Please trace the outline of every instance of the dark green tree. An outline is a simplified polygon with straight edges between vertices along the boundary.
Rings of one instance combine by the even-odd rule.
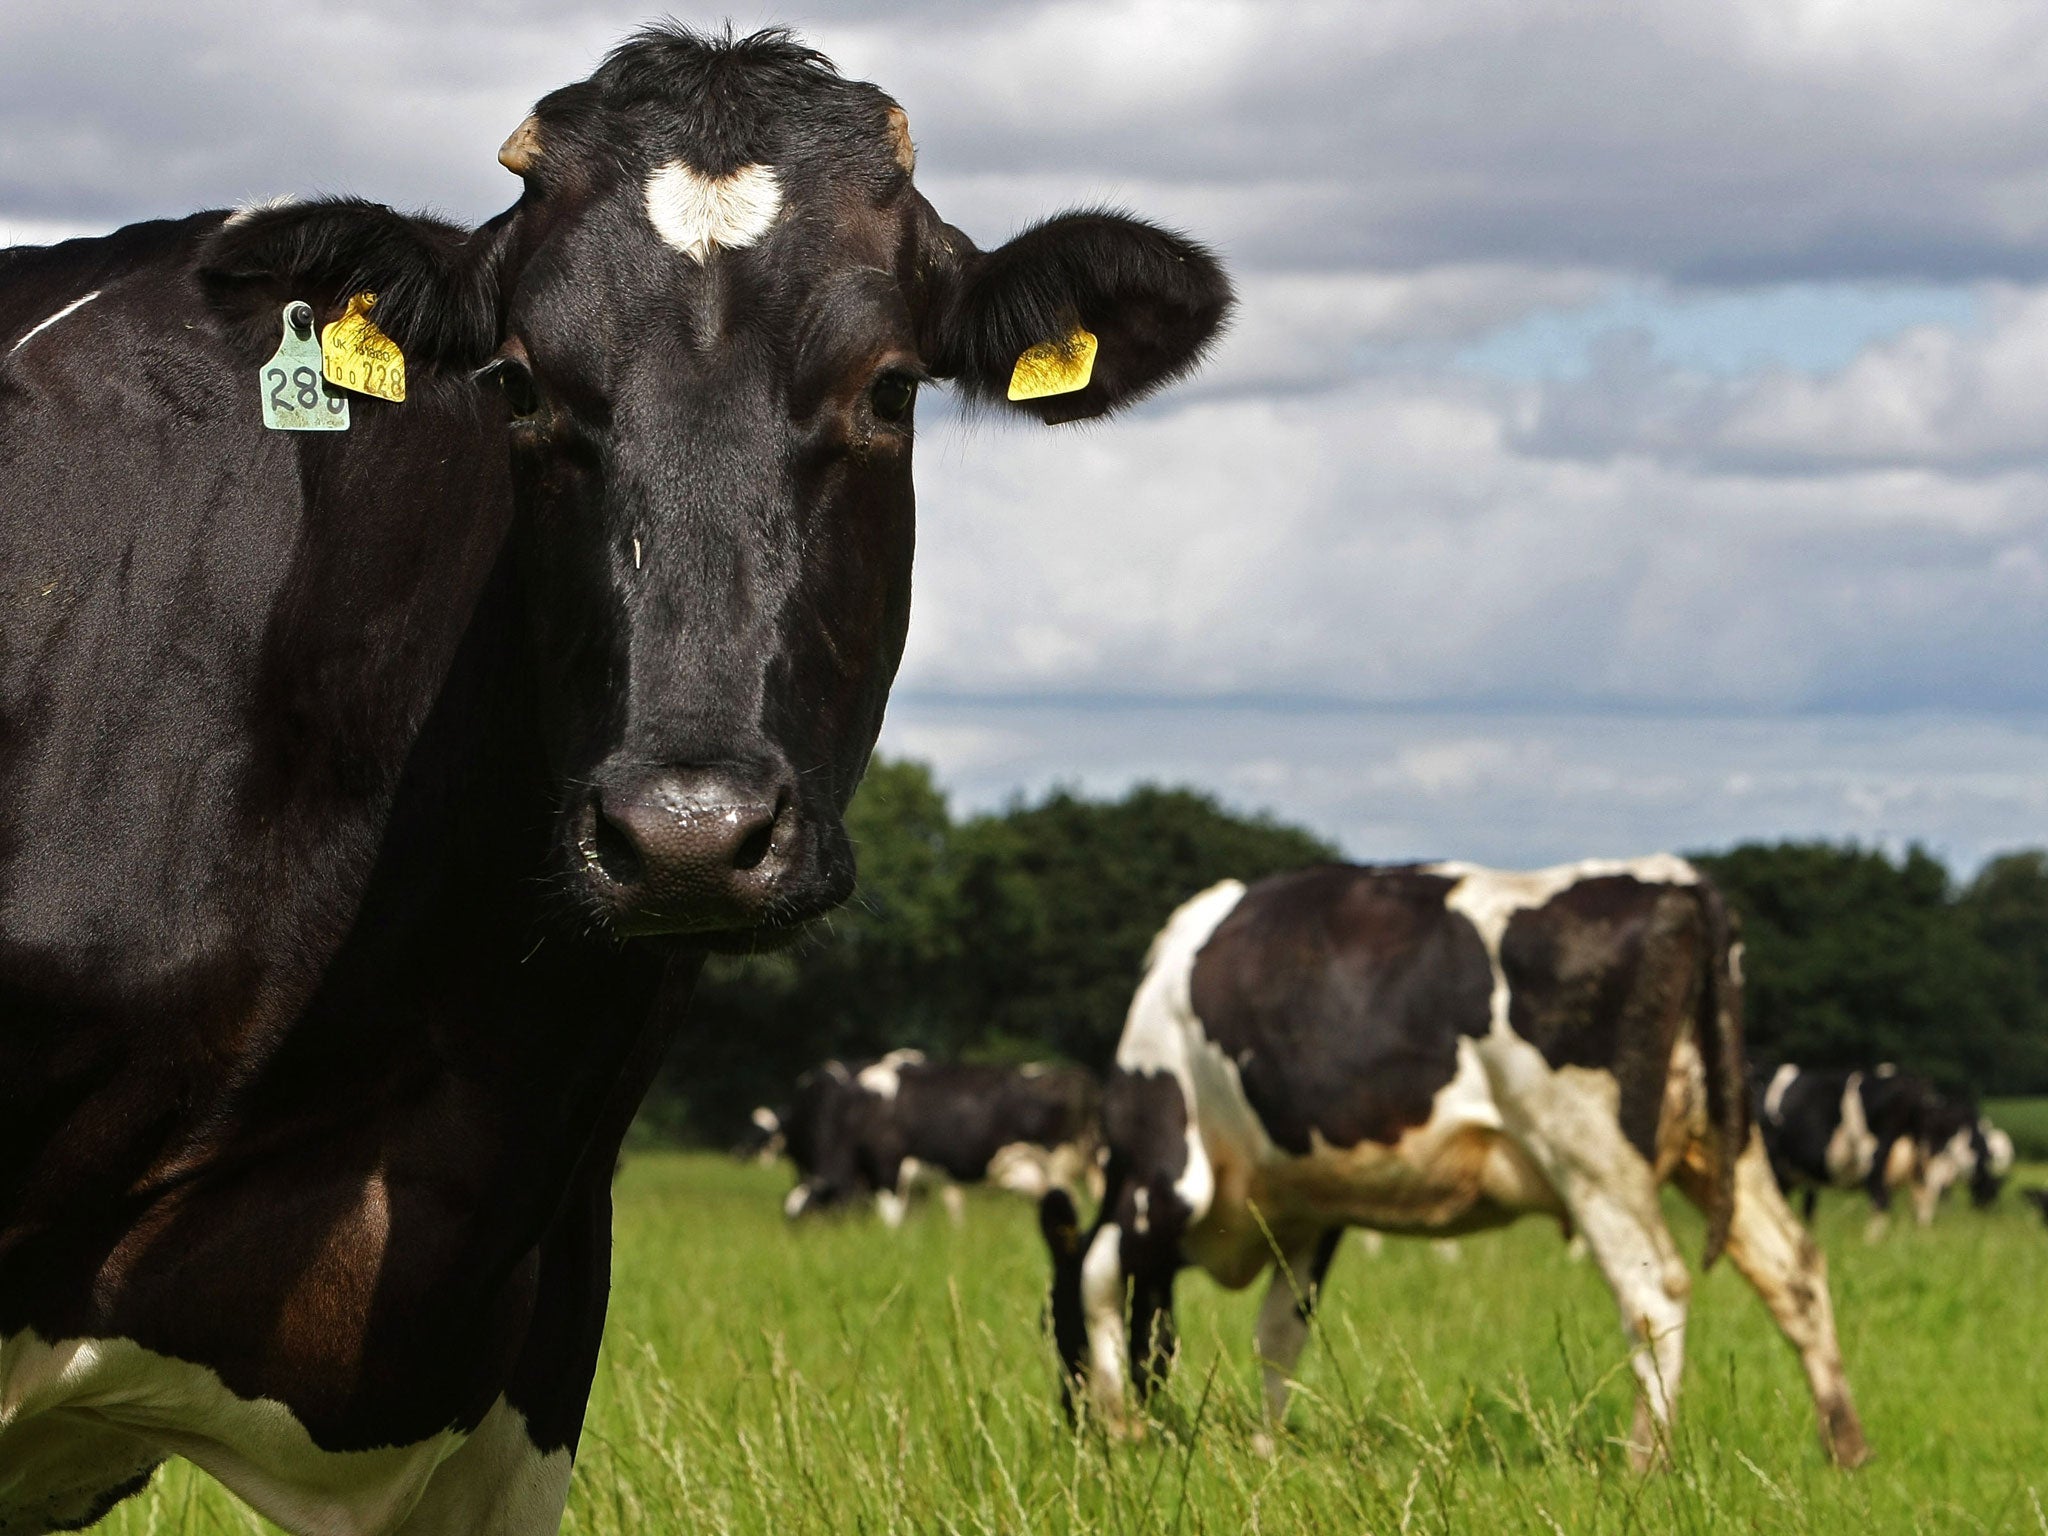
[[[1180,902],[1224,877],[1250,879],[1336,856],[1329,843],[1264,816],[1242,817],[1195,791],[1141,786],[1115,802],[1090,801],[1067,790],[967,823],[956,837],[959,909],[975,952],[962,974],[963,1025],[994,1051],[1055,1051],[1100,1070],[1112,1056],[1146,949],[1165,919]]]
[[[711,961],[642,1120],[643,1129],[672,1138],[717,1141],[735,1133],[753,1104],[781,1102],[798,1073],[829,1056],[854,1057],[909,1045],[946,1057],[1006,1059],[1063,1055],[1100,1068],[1110,1058],[1144,951],[1173,906],[1226,874],[1249,878],[1333,856],[1327,843],[1266,818],[1237,816],[1197,792],[1143,787],[1116,802],[1091,802],[1066,791],[956,825],[926,765],[877,759],[848,813],[848,827],[859,855],[860,883],[855,899],[789,950]]]
[[[1744,844],[1721,855],[1700,857],[1740,916],[1745,949],[1747,1036],[1753,1058],[1824,1066],[1864,1066],[1890,1060],[1959,1090],[2003,1085],[2008,1024],[1999,1007],[2000,968],[1958,902],[1946,866],[1916,846],[1896,860],[1878,850],[1827,843]]]
[[[2004,1030],[1999,1050],[2004,1064],[1985,1084],[1987,1094],[2048,1093],[2048,850],[2026,850],[1991,859],[1961,894],[1963,915],[1998,969],[1997,1007]]]

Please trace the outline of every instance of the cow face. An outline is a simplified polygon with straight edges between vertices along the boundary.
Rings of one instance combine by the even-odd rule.
[[[1981,1210],[1995,1206],[2015,1159],[2011,1137],[1986,1119],[1979,1117],[1972,1127],[1970,1193],[1973,1205]]]
[[[1178,1243],[1187,1218],[1166,1181],[1120,1183],[1113,1169],[1102,1209],[1091,1229],[1081,1227],[1072,1200],[1063,1189],[1048,1192],[1040,1202],[1040,1227],[1052,1260],[1052,1281],[1045,1310],[1060,1363],[1063,1400],[1071,1416],[1081,1393],[1108,1427],[1122,1427],[1126,1415],[1125,1382],[1141,1404],[1169,1374],[1177,1349],[1173,1298],[1174,1278],[1182,1262]]]
[[[1049,222],[986,255],[939,219],[913,186],[914,157],[903,112],[874,87],[840,79],[821,58],[774,33],[732,44],[661,30],[627,43],[589,80],[545,98],[502,151],[527,190],[500,233],[501,340],[480,376],[502,396],[552,747],[564,793],[558,852],[584,905],[619,933],[686,932],[716,946],[792,927],[847,896],[854,870],[841,816],[871,752],[906,633],[913,538],[912,445],[918,392],[929,381],[954,378],[977,399],[1003,394],[1020,352],[1085,326],[1100,339],[1091,383],[1026,407],[1043,421],[1098,415],[1187,368],[1216,329],[1230,300],[1220,269],[1189,243],[1124,218],[1087,214]]]
[[[1074,1387],[1083,1380],[1088,1341],[1082,1294],[1082,1269],[1085,1251],[1084,1235],[1072,1197],[1065,1190],[1056,1188],[1043,1195],[1039,1208],[1040,1228],[1052,1260],[1052,1279],[1045,1315],[1060,1365],[1062,1400],[1071,1416],[1074,1408]]]
[[[861,1093],[849,1069],[838,1061],[829,1061],[799,1077],[789,1107],[777,1115],[787,1155],[797,1171],[798,1181],[785,1200],[784,1213],[792,1220],[842,1207],[857,1196],[871,1192],[857,1158]]]

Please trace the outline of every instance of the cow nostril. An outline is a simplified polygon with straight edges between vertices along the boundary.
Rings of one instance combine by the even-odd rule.
[[[733,850],[732,863],[735,870],[745,872],[757,868],[768,856],[772,849],[775,821],[769,820],[749,831]]]
[[[600,811],[589,834],[588,850],[593,861],[609,880],[621,886],[638,885],[645,872],[644,859],[631,834]]]

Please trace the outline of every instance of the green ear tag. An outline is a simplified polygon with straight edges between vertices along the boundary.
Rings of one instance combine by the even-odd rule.
[[[264,425],[271,430],[288,431],[347,430],[350,425],[349,403],[345,392],[324,380],[321,342],[314,331],[312,306],[295,300],[282,310],[282,337],[277,350],[258,372]]]

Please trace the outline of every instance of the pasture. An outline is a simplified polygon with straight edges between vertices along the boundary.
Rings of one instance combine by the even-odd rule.
[[[2022,1532],[2048,1536],[2048,1230],[2012,1193],[1987,1217],[1951,1200],[1931,1232],[1898,1223],[1881,1247],[1864,1245],[1861,1201],[1834,1195],[1820,1210],[1845,1352],[1876,1459],[1853,1476],[1824,1465],[1795,1361],[1741,1279],[1723,1264],[1697,1284],[1673,1470],[1634,1477],[1615,1442],[1627,1429],[1631,1389],[1610,1297],[1590,1265],[1571,1261],[1552,1226],[1536,1221],[1465,1242],[1455,1264],[1418,1242],[1390,1241],[1375,1259],[1352,1237],[1338,1256],[1285,1437],[1271,1460],[1252,1451],[1259,1391],[1249,1336],[1259,1291],[1227,1296],[1198,1274],[1182,1279],[1182,1365],[1144,1443],[1112,1446],[1065,1428],[1036,1320],[1047,1268],[1029,1205],[976,1192],[958,1231],[932,1206],[892,1236],[869,1216],[787,1230],[777,1210],[788,1176],[709,1155],[649,1153],[629,1158],[618,1185],[615,1297],[565,1532],[586,1536],[622,1533],[1203,1532]],[[174,1466],[103,1528],[123,1536],[264,1530],[185,1467]],[[1675,1197],[1667,1201],[1682,1248],[1697,1256],[1701,1224]],[[2014,1185],[2048,1183],[2048,1167],[2021,1167]]]

